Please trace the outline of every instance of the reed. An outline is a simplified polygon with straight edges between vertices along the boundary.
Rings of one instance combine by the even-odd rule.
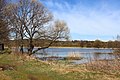
[[[115,59],[111,58],[102,60],[100,60],[96,57],[94,57],[94,61],[91,60],[90,62],[85,65],[86,69],[89,70],[95,71],[99,73],[100,72],[107,74],[113,75],[113,74],[117,76],[119,76],[120,74],[120,59],[118,58],[119,56],[115,54],[114,57],[115,55]],[[106,55],[106,57],[107,57],[107,56]]]
[[[79,52],[71,52],[69,53],[68,54],[68,55],[66,59],[69,60],[81,60],[83,58],[81,57]]]

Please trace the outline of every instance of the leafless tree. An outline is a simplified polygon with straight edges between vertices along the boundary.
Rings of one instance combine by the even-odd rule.
[[[39,50],[43,48],[47,48],[55,41],[59,39],[64,39],[66,38],[67,40],[68,36],[69,30],[65,22],[61,21],[55,21],[55,23],[52,23],[53,17],[51,13],[49,12],[47,8],[42,5],[43,4],[35,0],[21,0],[16,4],[12,4],[6,7],[6,18],[7,20],[13,28],[13,31],[18,34],[20,35],[22,42],[24,38],[29,40],[29,54],[31,55],[33,51],[34,46],[33,41],[35,39],[40,39],[38,40],[42,39],[50,42],[49,43],[47,46],[40,46],[42,47],[37,49]],[[50,23],[51,21],[51,25]],[[23,48],[23,45],[22,46]]]
[[[5,0],[0,0],[0,41],[1,43],[5,43],[6,41],[7,40],[8,40],[9,33],[9,29],[7,24],[5,20],[4,19],[3,14],[3,10],[7,3],[7,1]]]
[[[41,36],[41,34],[39,34],[36,36],[34,37],[37,38],[45,40],[42,42],[44,44],[40,46],[42,48],[38,48],[38,49],[33,52],[35,52],[42,49],[49,48],[55,41],[60,40],[69,40],[69,36],[70,38],[69,33],[70,32],[68,26],[67,28],[67,24],[63,21],[57,20],[53,23],[54,24],[49,27],[45,29],[47,30],[44,30],[44,32]],[[45,44],[46,43],[48,44]]]

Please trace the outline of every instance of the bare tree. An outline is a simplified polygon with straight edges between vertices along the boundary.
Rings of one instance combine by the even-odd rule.
[[[6,5],[7,5],[7,1],[5,0],[0,0],[0,41],[1,43],[5,43],[6,41],[7,39],[8,41],[9,36],[8,38],[9,34],[9,29],[7,24],[5,20],[4,19],[3,14],[3,10]]]
[[[35,35],[35,38],[43,39],[45,41],[41,42],[44,44],[40,46],[42,48],[38,48],[38,49],[33,52],[35,52],[42,49],[49,48],[55,41],[60,40],[69,40],[69,36],[70,38],[69,33],[70,32],[68,26],[67,28],[67,24],[63,21],[57,20],[53,23],[54,24],[49,27],[45,29],[47,30],[44,30],[44,32],[41,36],[39,33],[36,37]]]
[[[63,39],[68,38],[68,31],[69,33],[68,27],[67,27],[65,22],[61,21],[55,21],[55,23],[50,25],[50,22],[52,22],[53,17],[51,13],[49,12],[47,8],[42,5],[43,4],[35,0],[21,0],[16,4],[12,4],[7,7],[6,8],[6,18],[7,20],[13,28],[14,32],[19,34],[21,38],[22,42],[24,38],[29,40],[29,53],[31,56],[34,47],[33,40],[36,39],[41,39],[46,40],[48,41],[49,39],[49,43],[48,45],[43,47],[44,46],[40,46],[42,47],[37,49],[40,50],[42,48],[47,48],[55,41],[59,39]]]
[[[1,43],[5,43],[9,38],[8,35],[9,37],[9,30],[5,21],[4,20],[0,20],[0,41]]]
[[[116,39],[118,40],[116,41],[120,41],[120,35],[117,35]]]

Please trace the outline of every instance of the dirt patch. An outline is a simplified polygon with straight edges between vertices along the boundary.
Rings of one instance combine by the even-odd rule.
[[[0,65],[0,70],[4,71],[5,70],[16,70],[15,66],[6,64],[2,65]]]
[[[38,80],[38,78],[32,75],[28,75],[28,79],[33,80]]]

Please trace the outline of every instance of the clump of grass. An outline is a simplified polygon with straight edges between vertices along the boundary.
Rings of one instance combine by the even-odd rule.
[[[71,52],[67,54],[69,55],[65,58],[68,60],[81,60],[82,58],[79,53],[75,52]]]
[[[5,75],[4,72],[0,71],[0,80],[12,80],[10,76]]]
[[[13,65],[5,64],[7,65],[3,64],[4,65],[0,64],[0,70],[4,71],[5,70],[15,70],[15,66]]]
[[[95,54],[104,54],[100,52],[99,52],[95,52]]]
[[[0,51],[0,54],[10,54],[12,51],[8,48],[4,49],[6,50]]]
[[[110,53],[98,52],[93,52],[96,54],[114,54],[111,52],[112,53],[108,52]]]
[[[87,64],[86,66],[87,70],[89,70],[92,71],[90,70],[103,73],[109,75],[114,75],[115,76],[120,75],[120,65],[118,60],[116,59],[112,59],[114,60],[100,60],[96,61],[98,60],[94,61],[93,61]]]
[[[120,48],[116,48],[118,49],[114,49],[114,53],[120,53]]]
[[[115,49],[113,53],[116,59],[120,59],[120,48],[116,49]]]
[[[29,74],[28,77],[28,79],[33,80],[38,80],[38,78],[34,76]]]

